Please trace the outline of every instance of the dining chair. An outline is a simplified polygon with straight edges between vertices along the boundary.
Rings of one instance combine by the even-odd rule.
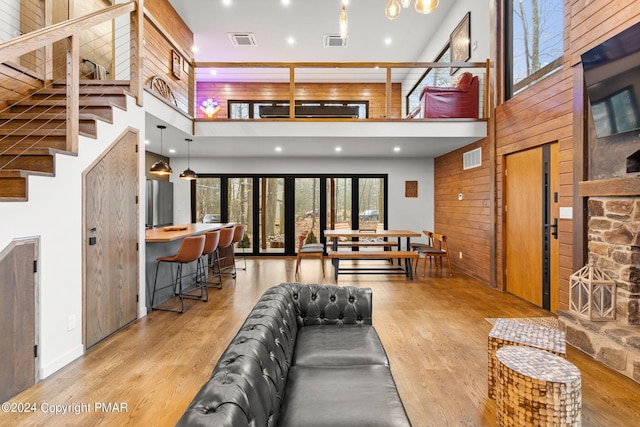
[[[426,243],[420,242],[414,242],[410,243],[409,250],[416,251],[421,255],[425,254],[424,249],[433,248],[433,232],[426,230],[422,231],[426,238]],[[415,269],[416,273],[418,266],[419,262],[416,262]],[[428,256],[430,263],[432,262],[432,256]],[[426,259],[427,255],[423,255],[425,256],[425,265],[426,263]]]
[[[215,265],[219,264],[217,250],[220,238],[220,230],[214,230],[216,231],[204,232],[205,240],[205,245],[202,254],[202,256],[198,261],[201,271],[200,269],[201,280],[208,285],[214,285],[220,289],[222,286],[222,278],[219,270],[219,265],[216,273]],[[212,279],[217,277],[217,281],[213,282]],[[202,257],[206,260],[204,263]],[[212,274],[208,274],[210,270]]]
[[[440,264],[440,269],[442,269],[442,258],[446,258],[448,262],[449,273],[452,277],[452,271],[447,242],[447,237],[444,235],[436,233],[431,233],[433,247],[424,247],[415,249],[424,256],[423,261],[423,278],[426,271],[426,261],[427,257],[431,258],[432,257],[436,258],[436,267],[439,261]]]
[[[298,235],[298,248],[297,252],[295,274],[298,274],[300,264],[303,257],[315,257],[319,258],[321,263],[322,269],[322,274],[325,278],[324,257],[324,244],[320,243],[305,243],[306,237],[307,239],[308,232],[303,232]]]

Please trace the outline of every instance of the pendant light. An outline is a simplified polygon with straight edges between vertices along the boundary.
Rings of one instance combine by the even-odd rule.
[[[187,169],[182,172],[179,177],[183,179],[189,180],[193,180],[197,179],[197,175],[194,171],[190,169],[190,144],[192,140],[190,139],[185,139],[186,142],[187,140],[188,154],[188,165]]]
[[[164,160],[160,160],[155,162],[150,169],[150,172],[159,175],[169,175],[173,172],[170,166]],[[160,129],[161,139],[160,143],[161,147],[161,151],[160,155],[163,156],[162,145],[162,131],[167,127],[163,125],[158,125],[157,128]]]
[[[398,1],[399,0],[389,0],[389,1],[385,9],[385,13],[388,19],[395,19],[399,16],[400,12],[400,5]]]
[[[427,14],[433,12],[437,7],[439,3],[439,0],[416,0],[415,7],[416,12],[423,14]]]
[[[346,39],[348,35],[348,18],[346,8],[346,7],[343,3],[339,20],[339,34],[342,39]]]

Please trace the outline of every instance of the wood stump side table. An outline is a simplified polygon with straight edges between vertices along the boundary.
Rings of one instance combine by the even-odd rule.
[[[496,321],[488,336],[488,394],[491,399],[495,399],[496,395],[496,385],[498,380],[495,367],[496,363],[495,354],[498,349],[504,346],[514,345],[530,347],[548,351],[559,356],[566,357],[566,333],[557,329],[544,327],[530,323],[525,323],[510,319],[496,319]]]
[[[497,409],[497,426],[580,426],[582,405],[581,394],[581,374],[577,367],[565,359],[547,351],[521,346],[505,346],[496,351],[498,381],[496,397]]]

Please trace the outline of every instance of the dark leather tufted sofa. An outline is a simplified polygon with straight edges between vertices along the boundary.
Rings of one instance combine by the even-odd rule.
[[[284,283],[267,290],[250,313],[237,334],[219,359],[208,382],[200,389],[179,421],[177,426],[256,427],[345,427],[349,426],[390,427],[411,425],[392,377],[387,356],[380,340],[372,324],[372,289],[332,285]]]

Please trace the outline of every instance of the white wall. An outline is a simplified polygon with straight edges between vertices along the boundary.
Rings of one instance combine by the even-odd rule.
[[[0,203],[0,251],[14,239],[38,236],[40,240],[39,278],[40,298],[39,326],[40,330],[40,377],[45,378],[84,353],[82,334],[82,235],[82,172],[132,123],[144,124],[144,111],[135,106],[135,101],[128,96],[128,112],[115,108],[113,125],[98,121],[98,140],[83,137],[79,138],[79,156],[56,155],[56,177],[44,177],[34,176],[29,178],[29,202]],[[144,155],[141,149],[139,168],[140,194],[144,195]],[[140,301],[144,302],[144,250],[140,250],[141,273],[140,277],[141,291]],[[75,316],[76,328],[68,332],[68,316]],[[138,239],[144,243],[144,227],[141,227]],[[139,223],[143,224],[144,208],[141,204]],[[144,140],[144,125],[140,131],[140,140]],[[140,314],[146,314],[146,307],[141,307]]]
[[[342,174],[346,173],[361,174],[388,174],[388,209],[389,229],[408,229],[420,232],[424,229],[433,229],[434,178],[433,159],[425,158],[397,158],[391,159],[373,158],[361,159],[347,158],[245,158],[195,159],[191,158],[190,167],[198,173],[300,174]],[[174,173],[171,179],[174,183],[174,224],[190,223],[190,185],[189,181],[179,179],[178,174],[187,167],[186,159],[172,158],[171,163]],[[418,181],[418,198],[404,198],[404,188],[406,179]]]
[[[0,42],[9,40],[19,35],[20,27],[20,0],[0,0],[0,10],[2,10],[2,16],[0,19]]]
[[[424,50],[416,62],[432,62],[440,52],[447,44],[451,33],[461,21],[467,12],[470,12],[471,34],[471,46],[472,46],[470,62],[483,62],[490,58],[491,47],[490,42],[491,17],[490,12],[493,7],[493,2],[488,0],[457,0],[429,41]],[[412,80],[403,82],[403,98],[416,82],[412,75]]]

